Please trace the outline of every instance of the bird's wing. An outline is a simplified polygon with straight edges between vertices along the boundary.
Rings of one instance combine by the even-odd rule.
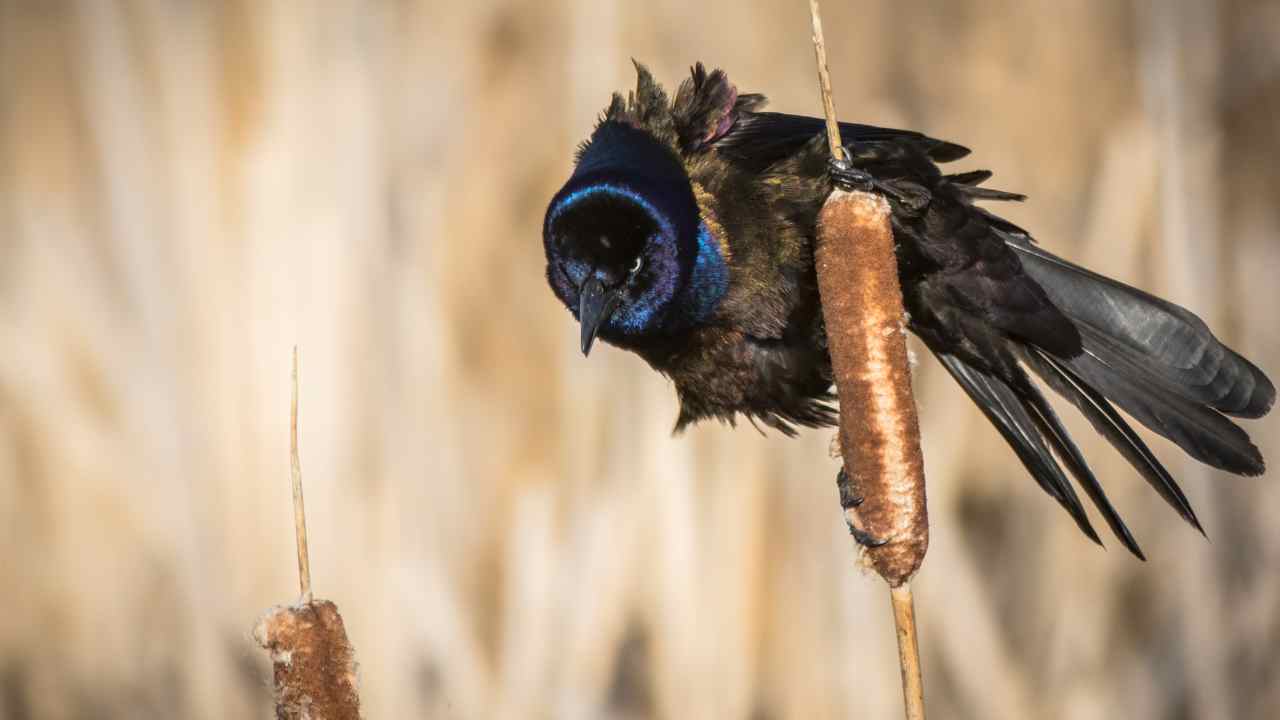
[[[967,363],[957,356],[935,350],[935,355],[1008,442],[1038,484],[1064,507],[1088,537],[1101,544],[1070,484],[1050,449],[1062,460],[1101,513],[1116,537],[1137,557],[1145,559],[1141,549],[1109,500],[1081,453],[1052,408],[1035,386],[1019,370],[1017,383],[1012,384]]]
[[[973,206],[957,186],[942,179],[932,184],[928,205],[917,213],[894,212],[894,232],[902,269],[904,297],[917,325],[933,326],[939,333],[956,342],[967,340],[980,344],[991,332],[1044,349],[1060,357],[1073,357],[1081,352],[1081,337],[1076,327],[1051,301],[1042,288],[1024,270],[1016,254],[1000,239],[990,215]]]
[[[967,148],[915,132],[860,124],[842,123],[842,138],[856,166],[874,175],[893,205],[895,239],[905,252],[928,266],[929,284],[927,288],[934,306],[957,306],[981,320],[984,325],[1067,358],[1080,352],[1080,334],[1022,269],[1015,254],[997,235],[997,230],[1020,231],[1016,226],[971,204],[978,199],[1022,199],[1020,195],[979,187],[991,175],[984,170],[943,177],[935,163],[958,159],[969,152]],[[713,142],[716,153],[750,173],[799,173],[795,163],[820,162],[827,152],[819,140],[826,129],[821,119],[794,115],[738,111],[730,130]],[[902,198],[910,194],[916,206],[907,210]]]
[[[825,122],[820,118],[769,112],[739,112],[732,127],[713,144],[719,152],[733,161],[760,172],[772,165],[794,155],[815,138],[825,134]],[[863,143],[889,143],[906,147],[933,162],[948,162],[969,155],[969,149],[957,144],[935,139],[917,132],[853,123],[840,123],[842,142],[847,148]]]
[[[1076,406],[1098,433],[1105,437],[1108,441],[1186,521],[1203,534],[1204,531],[1189,502],[1178,485],[1141,438],[1101,393],[1086,383],[1058,360],[1038,350],[1031,350],[1023,354],[1023,361],[1053,389]]]

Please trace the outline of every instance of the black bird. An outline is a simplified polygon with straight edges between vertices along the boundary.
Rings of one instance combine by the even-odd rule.
[[[835,182],[861,184],[888,198],[909,329],[922,340],[996,427],[1040,486],[1066,509],[1089,539],[1101,543],[1060,463],[1065,465],[1123,544],[1141,559],[1142,552],[1028,370],[1075,406],[1185,520],[1204,533],[1179,486],[1115,406],[1208,465],[1241,475],[1261,475],[1264,460],[1245,432],[1225,416],[1256,418],[1268,412],[1275,398],[1275,387],[1257,367],[1218,341],[1199,318],[1177,305],[1070,263],[1038,247],[1026,231],[974,204],[981,200],[1023,200],[1022,195],[981,187],[992,174],[984,170],[944,175],[937,165],[967,156],[969,149],[914,132],[856,124],[840,124],[848,162],[830,165],[822,119],[760,111],[764,96],[739,93],[721,70],[708,73],[699,62],[671,101],[648,71],[637,63],[637,88],[625,98],[616,93],[590,138],[579,149],[573,174],[548,205],[543,231],[549,284],[581,324],[581,351],[588,354],[596,338],[634,352],[673,381],[681,405],[676,430],[707,417],[732,423],[738,414],[791,435],[795,426],[835,425],[831,369],[812,260],[816,214]]]

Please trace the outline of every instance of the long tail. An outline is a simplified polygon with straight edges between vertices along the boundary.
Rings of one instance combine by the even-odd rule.
[[[1202,528],[1188,500],[1162,464],[1112,403],[1201,462],[1236,474],[1257,475],[1264,471],[1264,458],[1245,432],[1225,415],[1256,418],[1268,413],[1275,401],[1275,387],[1260,369],[1216,339],[1200,318],[1181,307],[1075,265],[1042,250],[1023,235],[998,229],[998,233],[1017,254],[1025,272],[1042,287],[1050,299],[1080,330],[1084,351],[1073,357],[1058,357],[1043,349],[1010,341],[1007,350],[1049,387],[1073,404],[1179,515],[1203,534]],[[1101,543],[1055,456],[1061,460],[1093,502],[1117,538],[1138,558],[1146,558],[1050,406],[1021,369],[1005,378],[967,364],[962,358],[934,349],[941,362],[997,428],[1041,487],[1065,508],[1088,537]]]
[[[1014,235],[1007,243],[1017,253],[1025,271],[1043,288],[1050,299],[1081,331],[1084,351],[1074,358],[1057,358],[1062,369],[1104,397],[1109,398],[1143,424],[1180,446],[1191,456],[1211,466],[1241,475],[1258,475],[1264,471],[1264,460],[1245,432],[1223,414],[1249,418],[1265,416],[1275,402],[1275,387],[1259,368],[1217,340],[1202,321],[1184,308],[1067,262]],[[1051,379],[1033,365],[1034,370],[1052,384]]]

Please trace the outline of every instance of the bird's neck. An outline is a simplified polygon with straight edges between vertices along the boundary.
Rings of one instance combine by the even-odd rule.
[[[709,321],[713,316],[728,289],[729,283],[729,269],[722,245],[707,222],[703,221],[699,226],[696,244],[696,252],[691,273],[676,304],[678,315],[674,319],[676,329],[684,329]]]

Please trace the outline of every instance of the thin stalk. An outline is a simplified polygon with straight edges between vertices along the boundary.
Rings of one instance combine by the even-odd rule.
[[[292,390],[290,424],[290,447],[293,505],[301,604],[309,604],[312,600],[311,579],[300,459],[298,447],[298,410],[299,400],[298,377],[298,350],[295,345],[292,356]]]
[[[885,198],[868,192],[848,192],[837,189],[828,197],[819,215],[815,248],[816,269],[834,376],[840,403],[840,444],[846,472],[841,475],[840,493],[847,521],[857,537],[875,541],[864,549],[865,559],[889,584],[899,652],[906,720],[925,720],[921,667],[909,580],[922,563],[929,542],[923,464],[905,340],[905,318],[892,233],[891,210]],[[845,158],[834,109],[818,0],[810,0],[814,46],[831,155],[838,160]]]

